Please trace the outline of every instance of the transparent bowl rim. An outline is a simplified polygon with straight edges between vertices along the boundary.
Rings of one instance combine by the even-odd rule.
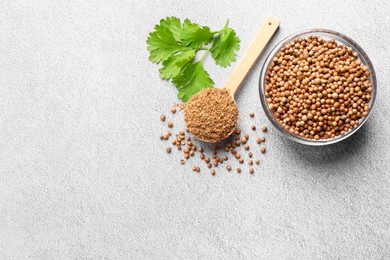
[[[372,112],[377,94],[377,83],[375,71],[371,61],[365,51],[353,40],[344,34],[334,31],[326,29],[308,29],[294,33],[281,40],[271,51],[268,55],[264,63],[260,72],[259,87],[260,100],[264,111],[267,117],[271,122],[279,131],[283,135],[296,142],[307,145],[318,146],[333,144],[344,140],[352,135],[359,130],[364,123],[365,123]],[[330,38],[334,38],[337,42],[342,43],[350,47],[356,52],[358,53],[358,56],[362,63],[368,67],[370,74],[369,78],[371,82],[372,86],[371,98],[369,103],[370,107],[367,116],[360,119],[358,125],[343,135],[328,139],[317,140],[304,138],[293,134],[287,130],[278,122],[269,109],[265,96],[265,78],[269,65],[273,58],[282,47],[298,38],[311,36],[310,35]]]

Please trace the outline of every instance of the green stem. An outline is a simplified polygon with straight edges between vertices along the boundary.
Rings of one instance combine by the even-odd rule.
[[[206,50],[200,59],[200,61],[202,61],[203,63],[203,61],[209,52],[210,52],[212,45],[211,45],[207,48],[206,49]]]
[[[203,63],[203,61],[209,52],[210,52],[212,45],[211,43],[208,47],[203,47],[198,50],[205,50],[205,51],[201,58],[200,57],[200,61],[202,61]],[[226,20],[226,21],[223,28],[222,29],[218,31],[212,32],[214,34],[218,33],[218,34],[222,33],[223,30],[228,26],[229,22],[229,20]]]
[[[226,21],[222,29],[218,31],[213,31],[210,33],[215,34],[220,33],[228,26],[229,22],[229,20],[226,20]]]

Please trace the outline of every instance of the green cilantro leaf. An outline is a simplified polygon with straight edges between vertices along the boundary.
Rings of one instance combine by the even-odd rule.
[[[196,24],[187,19],[182,23],[180,19],[176,17],[167,17],[154,27],[154,31],[150,33],[146,41],[150,53],[149,60],[154,63],[158,63],[162,62],[162,66],[159,70],[161,78],[168,80],[172,80],[179,92],[178,97],[184,102],[188,101],[190,97],[204,88],[210,88],[215,84],[203,66],[203,60],[210,52],[217,64],[223,67],[227,66],[233,61],[235,61],[240,41],[233,29],[227,28],[228,19],[222,29],[218,31],[211,31],[209,27]],[[202,56],[198,61],[194,61],[198,51],[204,51]]]
[[[205,69],[204,69],[202,61],[195,62],[197,63],[188,64],[180,74],[173,78],[172,82],[177,86],[175,87],[179,90],[178,97],[184,102],[188,101],[191,96],[197,93],[201,90],[205,88],[213,88],[214,83]]]
[[[173,31],[178,38],[178,29],[177,20],[180,22],[181,21],[177,19],[167,18],[165,20],[161,19],[160,24],[155,26],[155,31],[149,34],[149,36],[147,39],[148,49],[150,52],[149,58],[152,62],[157,63],[169,57],[177,52],[181,50],[186,49],[186,47],[176,40]]]
[[[212,44],[211,54],[217,64],[223,67],[226,67],[230,65],[230,63],[236,60],[237,52],[240,47],[240,39],[236,35],[235,31],[230,28],[224,28],[220,34],[216,37]]]
[[[208,43],[213,39],[214,33],[212,33],[209,27],[205,26],[201,27],[197,24],[192,22],[187,19],[186,19],[183,24],[183,28],[181,32],[181,40],[184,44],[196,49],[201,48],[203,45]]]
[[[180,41],[180,36],[182,28],[180,19],[176,17],[168,17],[164,20],[160,20],[160,25],[169,29],[172,33],[176,41]]]
[[[160,75],[163,79],[169,79],[178,75],[185,66],[196,57],[195,56],[196,51],[192,49],[191,49],[181,52],[181,53],[174,56],[172,56],[168,58],[162,62],[163,67],[159,69]]]

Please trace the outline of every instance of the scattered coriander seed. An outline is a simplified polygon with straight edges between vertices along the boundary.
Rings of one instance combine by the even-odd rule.
[[[257,165],[261,162],[260,161],[259,159],[256,159],[255,162]]]
[[[209,157],[205,157],[205,159],[204,159],[206,163],[209,163],[210,162],[210,158]]]
[[[200,167],[198,166],[196,166],[196,172],[200,172]]]
[[[184,165],[185,164],[185,160],[181,159],[180,162],[180,164]]]
[[[166,119],[165,115],[163,114],[160,115],[160,120],[164,122]]]
[[[182,147],[178,145],[177,144],[177,148],[180,152],[182,149]]]
[[[190,156],[193,157],[195,153],[193,153],[195,152],[191,150],[189,153]]]
[[[228,152],[229,151],[229,147],[227,146],[225,146],[224,149],[225,152]]]
[[[160,140],[164,140],[164,139],[163,135],[160,135]]]
[[[227,165],[226,168],[228,171],[231,171],[232,168],[231,165]]]
[[[254,130],[256,130],[256,126],[255,125],[251,125],[251,129]]]
[[[193,151],[197,151],[197,146],[195,145],[193,145],[192,148]]]
[[[253,160],[249,160],[248,163],[249,165],[253,165]]]
[[[176,139],[173,139],[172,142],[173,145],[176,145],[176,141],[177,143]]]
[[[241,141],[240,140],[236,140],[235,143],[236,146],[240,146],[241,145]]]
[[[234,147],[232,150],[231,148],[231,152],[234,156],[237,152],[237,151]]]
[[[241,173],[241,168],[237,167],[239,168],[236,169],[237,173]]]
[[[236,128],[235,133],[238,135],[242,134],[241,133],[241,129],[240,128]]]
[[[163,138],[164,140],[168,140],[169,137],[168,134],[163,134]]]
[[[262,141],[261,140],[261,139],[262,138],[257,138],[256,141],[259,145]]]
[[[240,164],[244,163],[244,158],[240,158],[239,161],[239,163],[242,163]]]
[[[200,157],[203,161],[205,159],[205,155],[202,153],[200,153]]]
[[[171,147],[166,147],[166,151],[167,153],[171,153]]]
[[[247,138],[246,137],[242,137],[241,142],[243,144],[245,144],[247,142]]]
[[[192,166],[192,171],[196,171],[196,166]]]
[[[267,127],[266,126],[262,126],[262,130],[263,132],[267,132]]]
[[[253,155],[252,152],[249,152],[248,156],[250,157],[248,158],[252,158]]]
[[[264,137],[262,137],[261,140],[261,142],[265,142],[266,138]]]
[[[172,134],[172,132],[168,130],[167,133],[170,137]]]
[[[203,153],[204,150],[203,147],[200,146],[199,148],[199,152]]]
[[[266,148],[264,147],[263,146],[260,150],[262,154],[263,152],[263,155],[266,151]]]
[[[251,147],[247,144],[245,144],[244,147],[245,150],[249,150],[250,148]]]
[[[250,112],[249,115],[250,117],[254,117],[254,112]]]
[[[215,155],[214,153],[212,156],[213,159],[216,159],[217,157],[216,153]]]
[[[213,169],[210,171],[211,175],[215,175],[215,170]]]
[[[210,168],[212,167],[212,164],[211,163],[207,163],[207,167]]]
[[[238,153],[236,153],[235,156],[236,159],[240,159],[241,157],[242,156]]]
[[[187,154],[190,152],[190,149],[187,147],[184,148],[184,153]]]
[[[249,134],[245,134],[244,136],[248,141],[249,139]]]
[[[171,110],[172,113],[176,113],[177,111],[175,107],[174,106]]]
[[[215,160],[214,159],[213,164],[216,168],[218,166],[218,162],[219,161]]]
[[[168,127],[171,128],[173,127],[173,122],[171,121],[168,122]]]
[[[228,159],[228,156],[226,155],[225,155],[221,158],[225,161],[229,160]]]
[[[184,158],[187,159],[189,159],[189,154],[187,152],[185,155],[184,153]]]
[[[180,132],[179,130],[179,134],[183,136],[185,135],[185,131],[181,130]]]
[[[249,173],[252,174],[254,173],[254,169],[252,167],[249,169]]]

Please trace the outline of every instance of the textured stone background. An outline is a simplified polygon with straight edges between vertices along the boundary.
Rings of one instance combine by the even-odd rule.
[[[389,104],[390,58],[390,5],[388,1],[211,1],[205,0],[141,1],[1,0],[0,8],[0,259],[7,259],[260,259],[390,259],[390,143]],[[280,136],[271,125],[267,138],[268,152],[254,175],[221,173],[213,177],[204,170],[198,174],[191,172],[189,163],[181,167],[177,151],[168,156],[158,136],[166,129],[159,119],[160,112],[168,113],[172,103],[177,102],[175,87],[159,78],[156,65],[149,62],[145,42],[147,35],[161,18],[172,15],[188,18],[216,29],[222,26],[227,18],[242,40],[241,55],[265,17],[271,14],[276,16],[283,22],[270,47],[291,33],[307,28],[328,28],[344,33],[357,41],[367,52],[376,68],[379,92],[372,116],[364,127],[349,139],[338,144],[322,148],[299,145]],[[256,125],[269,124],[260,106],[257,87],[259,71],[264,60],[262,56],[236,97],[242,115],[239,126],[249,132],[248,111],[256,111]],[[222,86],[233,68],[217,68],[209,56],[205,66],[218,86]],[[174,119],[178,131],[182,126],[182,117],[177,114]],[[194,165],[199,158],[192,158]]]

